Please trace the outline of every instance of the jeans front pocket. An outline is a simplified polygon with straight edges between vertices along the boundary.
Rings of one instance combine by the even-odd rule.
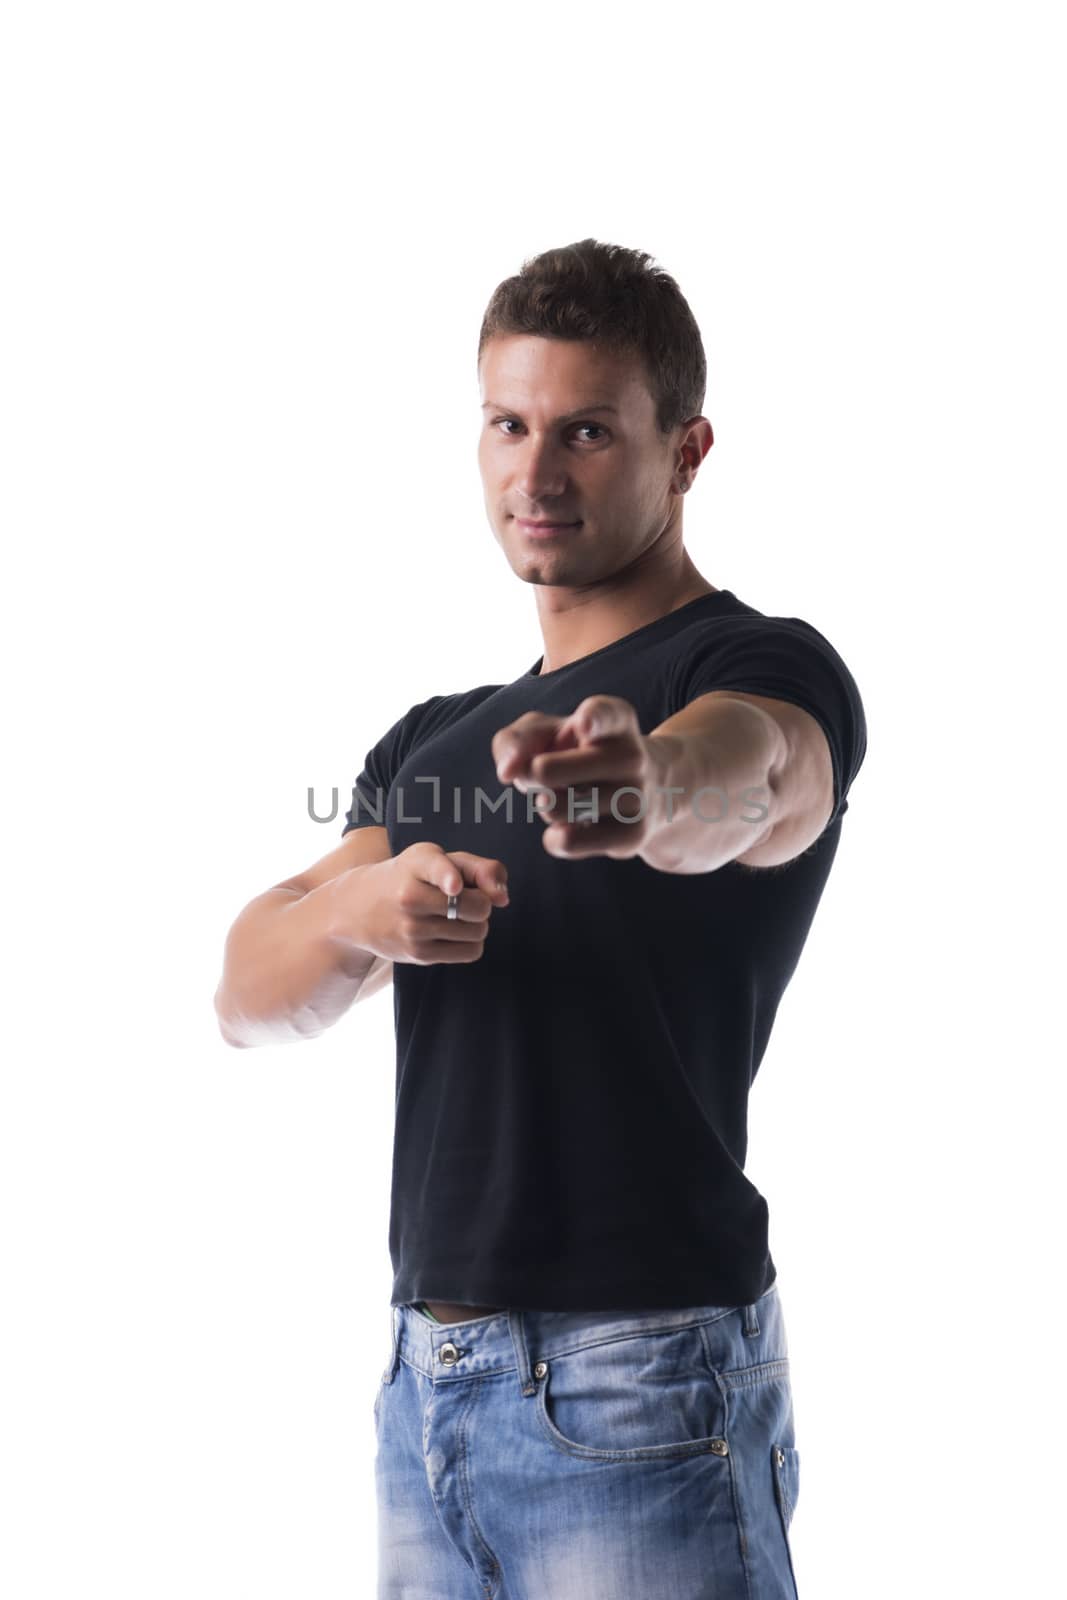
[[[709,1361],[698,1326],[605,1339],[552,1355],[538,1380],[537,1413],[542,1432],[555,1449],[571,1456],[587,1459],[654,1459],[712,1453],[726,1456],[726,1396]]]

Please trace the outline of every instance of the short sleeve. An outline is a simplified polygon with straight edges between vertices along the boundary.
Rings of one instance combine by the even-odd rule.
[[[384,733],[365,755],[363,767],[353,786],[350,807],[346,815],[342,836],[358,828],[372,826],[385,826],[389,793],[400,767],[413,747],[422,712],[433,702],[427,701],[410,708]]]
[[[789,701],[807,711],[818,721],[827,738],[833,770],[834,806],[827,826],[838,820],[848,808],[847,793],[863,762],[867,745],[865,712],[857,684],[840,655],[817,629],[801,619],[757,615],[702,624],[684,633],[674,665],[673,700],[678,710],[700,695],[718,689],[731,689]]]

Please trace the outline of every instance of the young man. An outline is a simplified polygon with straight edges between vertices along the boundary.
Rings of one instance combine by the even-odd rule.
[[[701,576],[683,546],[683,501],[714,438],[702,407],[707,373],[699,331],[677,285],[645,255],[589,240],[536,257],[494,292],[482,326],[477,362],[483,402],[479,457],[489,523],[513,574],[533,588],[545,653],[517,680],[429,698],[408,709],[367,752],[338,849],[250,904],[231,929],[216,1006],[224,1037],[237,1045],[314,1035],[391,978],[398,1046],[390,1237],[394,1273],[389,1357],[376,1402],[380,1596],[522,1595],[532,1600],[711,1595],[759,1600],[796,1594],[787,1531],[800,1484],[786,1341],[764,1200],[745,1176],[747,1097],[837,851],[847,793],[866,753],[865,717],[855,681],[831,644],[805,620],[767,615]]]

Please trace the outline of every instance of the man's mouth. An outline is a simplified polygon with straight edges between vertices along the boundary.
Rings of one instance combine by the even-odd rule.
[[[572,522],[545,521],[517,518],[516,520],[520,528],[531,537],[547,537],[577,528],[581,525],[580,519]]]

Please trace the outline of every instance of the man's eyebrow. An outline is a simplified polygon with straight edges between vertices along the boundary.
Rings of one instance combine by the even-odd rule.
[[[606,403],[594,403],[580,408],[555,419],[555,423],[564,423],[594,412],[606,412],[618,414],[618,410],[616,406]],[[501,411],[513,416],[521,415],[515,409],[500,405],[490,400],[483,403],[481,407],[483,411],[490,409]]]

